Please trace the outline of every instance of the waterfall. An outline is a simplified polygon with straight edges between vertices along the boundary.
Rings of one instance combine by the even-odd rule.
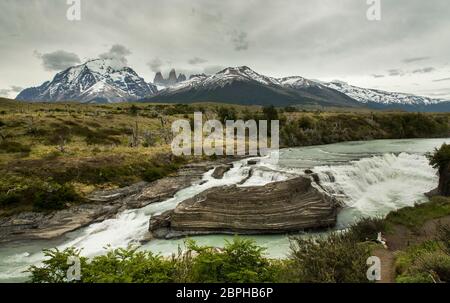
[[[424,194],[435,188],[438,181],[436,170],[429,166],[426,156],[406,153],[395,154],[390,153],[366,158],[343,165],[315,167],[314,171],[318,175],[322,188],[335,197],[343,204],[344,210],[341,215],[347,217],[351,215],[355,220],[349,220],[353,222],[363,216],[382,216],[393,210],[426,201]]]

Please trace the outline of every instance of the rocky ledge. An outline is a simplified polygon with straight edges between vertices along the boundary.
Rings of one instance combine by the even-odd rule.
[[[330,227],[336,225],[337,213],[337,205],[333,199],[318,189],[311,185],[312,179],[304,177],[298,177],[286,181],[278,182],[259,187],[247,187],[229,186],[213,188],[181,203],[173,210],[151,218],[149,230],[153,238],[168,239],[194,235],[215,234],[266,234],[295,232],[307,229],[314,229]]]
[[[88,197],[89,203],[73,206],[64,210],[49,213],[29,212],[25,212],[12,216],[0,218],[0,243],[15,241],[47,239],[53,239],[85,226],[111,218],[119,212],[128,209],[132,209],[141,208],[149,204],[163,201],[172,197],[178,191],[191,185],[200,180],[205,172],[213,168],[216,163],[208,162],[193,164],[186,166],[178,171],[175,175],[164,178],[151,183],[143,182],[124,188],[114,190],[102,191],[97,191]]]

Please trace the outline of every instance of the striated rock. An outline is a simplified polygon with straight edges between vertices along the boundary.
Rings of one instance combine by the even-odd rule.
[[[210,189],[198,195],[179,204],[176,209],[151,219],[149,229],[154,238],[174,238],[192,235],[213,234],[261,234],[294,232],[309,229],[325,228],[336,225],[337,213],[337,205],[334,199],[312,186],[310,178],[299,177],[285,181],[273,183],[260,187],[245,187],[229,186]]]

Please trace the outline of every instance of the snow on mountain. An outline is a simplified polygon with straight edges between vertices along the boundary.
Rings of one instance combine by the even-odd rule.
[[[48,81],[38,87],[25,89],[15,99],[30,101],[69,101],[94,102],[109,103],[127,101],[134,101],[140,99],[157,92],[156,86],[148,83],[142,78],[132,69],[123,65],[120,61],[113,59],[96,59],[77,66],[71,67],[57,74],[52,81]]]
[[[382,90],[362,88],[350,85],[344,82],[335,80],[329,83],[322,84],[333,89],[341,92],[362,103],[366,104],[371,103],[376,103],[384,105],[411,105],[415,106],[420,105],[430,105],[439,103],[445,100],[427,98],[429,97],[423,97],[410,94],[382,91]]]
[[[277,79],[281,86],[288,87],[296,89],[308,87],[321,87],[321,83],[315,82],[299,76],[293,76],[289,77],[281,78]]]
[[[178,83],[163,90],[145,99],[145,101],[178,102],[210,101],[240,104],[268,105],[272,104],[280,106],[300,104],[317,105],[350,106],[360,106],[360,103],[341,93],[313,81],[300,77],[291,77],[278,79],[260,74],[246,66],[230,67],[210,76],[203,75],[191,76],[189,80]]]

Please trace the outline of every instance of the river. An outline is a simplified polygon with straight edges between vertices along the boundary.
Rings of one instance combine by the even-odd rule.
[[[343,208],[339,213],[336,229],[343,229],[361,218],[383,216],[392,210],[428,201],[424,194],[437,186],[438,177],[435,169],[429,166],[425,154],[450,139],[410,139],[405,140],[380,140],[342,143],[326,145],[285,149],[280,151],[278,163],[270,157],[262,158],[254,168],[253,176],[240,186],[263,185],[272,182],[284,180],[303,173],[305,169],[311,169],[318,174],[325,189],[342,203]],[[141,209],[128,210],[119,214],[114,218],[97,223],[68,234],[60,239],[51,241],[32,241],[25,243],[6,244],[0,247],[0,282],[25,281],[27,274],[23,272],[32,264],[39,264],[43,258],[42,249],[56,247],[63,249],[70,246],[83,248],[82,254],[89,257],[104,253],[106,246],[114,248],[138,245],[143,250],[150,250],[163,255],[170,255],[183,246],[185,240],[153,240],[141,246],[140,241],[147,233],[149,217],[175,207],[178,203],[207,189],[213,187],[238,183],[248,175],[249,167],[246,160],[234,162],[234,167],[226,173],[222,180],[216,180],[211,177],[213,171],[206,172],[202,181],[178,192],[172,199],[149,205]],[[266,248],[269,256],[276,258],[284,258],[289,251],[289,235],[268,235],[266,236],[247,236]],[[215,246],[221,246],[232,236],[214,235],[191,237],[200,244]],[[303,233],[302,236],[317,236],[320,232]]]

